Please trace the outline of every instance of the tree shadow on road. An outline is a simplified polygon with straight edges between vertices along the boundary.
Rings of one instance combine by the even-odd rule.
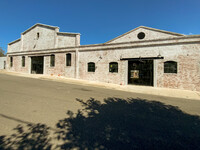
[[[4,136],[0,136],[0,150],[50,150],[52,146],[51,141],[51,137],[49,137],[49,130],[50,128],[43,124],[28,124],[25,126],[19,125],[15,128],[14,129],[15,133],[8,137]]]
[[[176,107],[168,105],[158,102],[139,99],[128,99],[128,100],[116,98],[105,99],[105,103],[101,104],[98,100],[91,99],[86,102],[78,100],[83,106],[84,110],[79,110],[76,115],[69,111],[67,118],[59,121],[57,127],[65,130],[58,133],[58,139],[64,141],[69,140],[61,145],[61,149],[70,149],[74,148],[83,149],[112,149],[116,150],[129,149],[200,149],[200,118],[196,116],[192,116],[184,113]]]
[[[86,101],[77,99],[82,105],[84,109],[79,109],[77,113],[74,113],[70,111],[67,112],[67,117],[61,120],[57,123],[57,127],[59,130],[54,133],[57,139],[61,144],[57,144],[57,149],[72,149],[89,150],[112,149],[117,150],[140,149],[155,149],[153,150],[162,149],[166,150],[169,149],[183,149],[181,150],[190,149],[194,150],[196,149],[200,149],[200,117],[187,114],[176,107],[170,105],[166,105],[160,102],[153,101],[149,101],[142,99],[129,99],[111,98],[105,99],[103,103],[92,98]],[[21,131],[21,126],[17,131],[17,137],[0,137],[0,148],[3,149],[10,145],[16,145],[22,149],[52,149],[51,138],[49,138],[49,127],[40,124],[39,126],[34,126],[34,130],[30,128],[26,131]],[[4,140],[10,138],[12,142],[6,141]],[[26,138],[31,137],[31,140]]]

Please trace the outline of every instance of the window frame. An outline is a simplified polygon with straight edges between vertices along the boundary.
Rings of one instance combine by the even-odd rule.
[[[179,73],[178,72],[178,63],[175,61],[165,61],[164,64],[164,73],[175,74]]]
[[[95,63],[94,62],[90,62],[86,64],[88,65],[87,70],[89,72],[95,72],[96,68],[95,67]],[[89,66],[92,65],[94,66]]]
[[[55,56],[56,55],[52,54],[50,56],[50,67],[55,67]],[[53,58],[53,59],[52,60],[52,58]]]
[[[72,63],[71,53],[67,53],[66,56],[66,66],[71,66],[72,65],[71,61]],[[70,60],[69,61],[69,59],[70,59]]]
[[[109,72],[112,73],[118,73],[118,67],[119,69],[118,62],[110,62],[109,65]],[[117,66],[117,68],[111,67],[113,66],[110,65],[115,65],[115,67]]]
[[[25,67],[25,56],[22,56],[22,67]]]

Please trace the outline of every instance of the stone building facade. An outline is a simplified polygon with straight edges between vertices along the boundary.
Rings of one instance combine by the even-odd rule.
[[[2,57],[0,57],[0,71],[2,69],[6,69],[6,59],[8,59],[4,56]]]
[[[141,26],[130,31],[105,43],[89,45],[80,45],[80,33],[66,33],[60,32],[58,27],[40,24],[36,24],[21,34],[21,38],[8,44],[7,63],[7,70],[26,73],[35,73],[64,76],[68,78],[73,78],[124,85],[128,84],[170,88],[174,88],[198,91],[200,91],[200,35],[184,35],[152,28]]]

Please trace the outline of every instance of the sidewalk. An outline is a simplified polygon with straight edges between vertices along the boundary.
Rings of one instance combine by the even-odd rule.
[[[163,88],[153,87],[143,86],[125,85],[120,85],[108,83],[99,82],[95,81],[82,80],[80,79],[68,78],[61,76],[40,75],[36,74],[29,74],[14,72],[8,72],[4,70],[0,70],[0,73],[5,74],[19,76],[25,77],[34,78],[45,80],[50,80],[60,82],[68,83],[73,84],[77,84],[81,85],[98,87],[110,89],[119,90],[130,92],[139,93],[143,93],[153,95],[165,96],[170,97],[180,98],[196,100],[200,100],[200,92],[194,91],[185,90],[175,89]]]

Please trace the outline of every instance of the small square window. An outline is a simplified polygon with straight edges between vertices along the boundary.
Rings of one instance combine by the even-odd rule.
[[[173,61],[168,61],[164,62],[164,73],[177,73],[177,62]]]
[[[109,63],[109,72],[113,72],[111,73],[116,72],[117,74],[118,70],[118,63],[116,62],[113,62]]]

